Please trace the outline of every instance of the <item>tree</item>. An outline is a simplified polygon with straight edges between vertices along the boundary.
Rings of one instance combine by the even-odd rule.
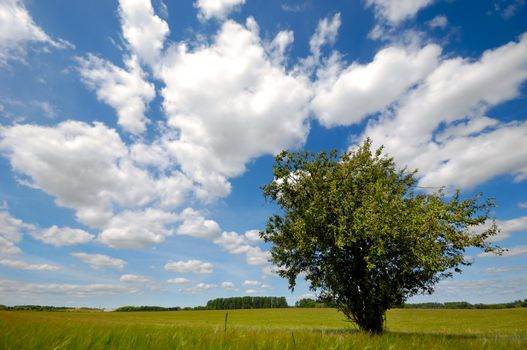
[[[338,155],[337,151],[316,153],[306,151],[292,152],[282,151],[275,159],[274,180],[263,187],[264,196],[281,206],[282,214],[269,217],[265,232],[261,232],[262,238],[271,243],[272,260],[278,267],[278,274],[288,279],[290,289],[294,289],[297,277],[302,273],[309,282],[311,290],[320,292],[322,298],[333,301],[338,309],[362,329],[372,333],[382,333],[386,309],[402,304],[408,297],[421,293],[432,293],[435,285],[440,279],[452,276],[454,272],[461,272],[460,266],[471,264],[464,257],[465,249],[472,246],[499,253],[499,248],[488,243],[486,239],[499,231],[494,223],[486,229],[473,230],[489,219],[494,199],[484,199],[481,195],[463,200],[458,190],[448,201],[442,189],[434,193],[427,193],[417,187],[416,171],[399,170],[393,159],[382,154],[382,147],[373,153],[369,139],[353,151]]]

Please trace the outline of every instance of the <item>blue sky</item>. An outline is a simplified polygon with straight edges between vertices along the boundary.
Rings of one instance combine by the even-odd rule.
[[[527,5],[524,0],[365,0],[359,1],[167,0],[73,1],[0,0],[0,303],[112,307],[124,305],[200,306],[213,297],[251,295],[286,295],[290,303],[311,293],[302,281],[292,294],[284,281],[272,273],[268,248],[256,235],[277,208],[263,198],[260,187],[272,180],[273,155],[283,149],[349,149],[369,136],[400,164],[419,169],[419,184],[423,187],[460,188],[466,196],[480,192],[496,198],[495,216],[502,231],[493,241],[509,250],[501,258],[470,249],[466,257],[474,262],[460,275],[440,283],[432,296],[416,296],[409,301],[438,301],[501,302],[527,298]]]

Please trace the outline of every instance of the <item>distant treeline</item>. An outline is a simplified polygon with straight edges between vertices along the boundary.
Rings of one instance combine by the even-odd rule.
[[[79,308],[67,307],[45,306],[39,305],[22,305],[10,306],[0,305],[0,310],[24,311],[73,311],[77,310],[82,311],[80,310],[93,311],[100,311],[100,309],[83,307]]]
[[[280,308],[289,308],[285,297],[246,297],[219,298],[208,301],[206,306],[186,307],[135,306],[125,306],[115,309],[116,312],[166,311],[214,310],[237,309]],[[527,299],[507,303],[493,304],[473,304],[463,301],[457,302],[435,303],[411,303],[399,305],[395,308],[416,309],[484,309],[527,308]],[[0,311],[4,310],[15,311],[89,311],[101,311],[103,309],[83,307],[78,308],[34,305],[28,305],[6,306],[0,304]],[[307,298],[303,298],[295,303],[295,307],[300,308],[313,308],[334,307],[331,302]]]
[[[288,306],[287,302],[285,297],[254,297],[246,296],[244,297],[218,298],[217,299],[209,300],[206,305],[206,309],[213,310],[238,309],[248,309],[271,308],[287,308]]]
[[[514,308],[527,307],[527,299],[523,300],[519,300],[512,302],[508,303],[490,304],[472,304],[464,301],[456,302],[434,303],[425,303],[409,304],[405,304],[398,306],[398,308],[417,309],[493,309]]]
[[[182,309],[179,307],[170,307],[150,306],[124,306],[116,309],[113,311],[120,312],[128,312],[149,311],[178,311]]]
[[[396,308],[419,309],[495,309],[514,308],[527,307],[527,299],[523,300],[518,300],[510,303],[490,304],[472,304],[464,301],[456,302],[434,303],[407,303],[394,307]],[[300,308],[312,308],[335,307],[333,303],[327,301],[311,299],[312,298],[303,298],[295,303],[295,307]]]
[[[300,308],[320,308],[335,307],[332,303],[327,301],[317,300],[309,298],[304,298],[299,300],[295,303],[295,307]]]

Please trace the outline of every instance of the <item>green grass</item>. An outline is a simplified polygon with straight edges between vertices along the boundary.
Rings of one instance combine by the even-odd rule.
[[[133,312],[129,313],[77,312],[54,312],[6,311],[0,312],[0,349],[313,349],[527,349],[527,309],[481,310],[426,310],[404,309],[390,311],[387,316],[387,332],[380,336],[370,336],[356,330],[354,326],[346,321],[343,315],[332,309],[266,309],[262,310],[229,310],[227,330],[224,329],[225,311]]]

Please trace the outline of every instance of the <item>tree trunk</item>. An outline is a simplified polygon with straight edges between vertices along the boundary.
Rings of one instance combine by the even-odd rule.
[[[353,319],[360,329],[367,332],[371,334],[380,334],[383,332],[383,328],[385,317],[385,310],[375,305],[373,305],[365,309],[360,314],[354,313]]]

